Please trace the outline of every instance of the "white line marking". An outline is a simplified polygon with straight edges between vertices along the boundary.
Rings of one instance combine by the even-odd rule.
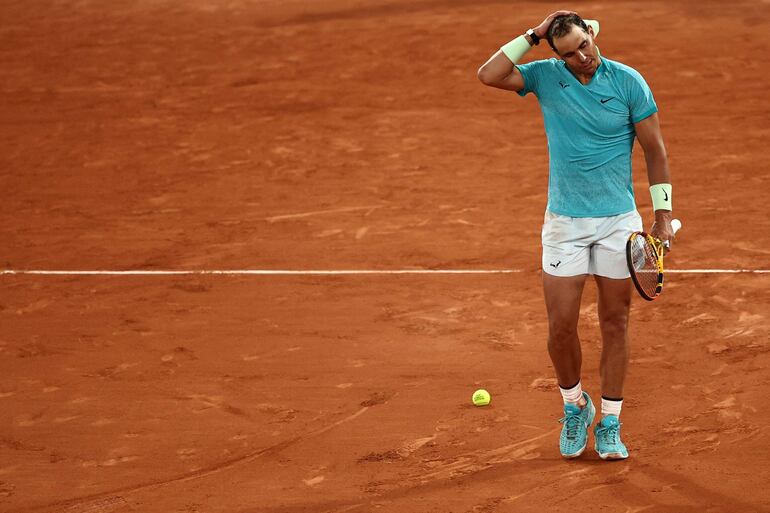
[[[739,273],[762,274],[770,273],[770,269],[667,269],[664,273],[681,274],[735,274]]]
[[[69,276],[86,275],[99,275],[122,276],[132,275],[143,276],[166,275],[266,275],[279,276],[302,275],[410,275],[433,274],[510,274],[527,272],[522,269],[415,269],[393,270],[267,270],[259,269],[249,270],[244,270],[97,270],[0,270],[0,275],[65,275]],[[770,269],[669,269],[665,273],[680,274],[764,274],[770,273]]]
[[[105,270],[1,270],[0,274],[19,275],[377,275],[400,274],[500,274],[519,273],[524,271],[518,269],[488,270],[454,270],[408,269],[406,270],[129,270],[125,271]]]

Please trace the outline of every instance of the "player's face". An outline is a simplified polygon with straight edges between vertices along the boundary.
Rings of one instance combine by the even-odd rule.
[[[592,76],[598,67],[599,61],[597,49],[594,43],[592,27],[587,34],[580,26],[573,26],[571,32],[560,38],[554,40],[554,45],[559,55],[573,72],[573,73]]]

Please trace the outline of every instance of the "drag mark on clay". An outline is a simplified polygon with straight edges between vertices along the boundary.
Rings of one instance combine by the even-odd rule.
[[[358,504],[354,504],[346,506],[340,509],[331,510],[327,510],[327,511],[323,513],[345,513],[357,509],[366,505],[367,504],[361,503],[356,503]]]
[[[64,513],[108,513],[126,504],[127,502],[122,496],[113,496],[89,503],[90,504],[79,504],[68,507],[64,509]]]
[[[264,456],[278,453],[293,445],[305,440],[318,436],[355,419],[369,410],[371,406],[365,406],[354,413],[327,426],[318,429],[307,434],[298,436],[223,462],[176,477],[169,479],[143,483],[89,496],[52,503],[21,510],[27,512],[44,511],[54,507],[67,506],[63,511],[70,513],[106,513],[118,506],[126,503],[124,496],[141,491],[149,490],[176,483],[186,482],[198,479],[224,471],[252,461]],[[121,493],[122,497],[114,496]]]
[[[265,218],[266,222],[273,223],[279,221],[295,219],[327,214],[359,211],[364,210],[368,211],[366,215],[379,208],[383,207],[379,205],[372,206],[348,207],[343,208],[328,210],[304,212],[302,213],[279,215]]]
[[[325,476],[318,476],[313,478],[304,480],[303,481],[306,485],[311,487],[316,485],[320,483],[325,480]]]
[[[540,457],[536,450],[539,446],[535,441],[548,437],[553,437],[558,429],[511,444],[487,451],[479,451],[460,456],[452,461],[437,461],[427,463],[432,466],[433,471],[428,473],[421,471],[408,479],[407,484],[403,484],[405,480],[401,478],[394,482],[398,486],[388,491],[377,495],[377,497],[365,503],[352,503],[344,506],[320,509],[327,513],[339,513],[366,508],[372,509],[372,505],[379,501],[392,500],[409,496],[430,488],[443,487],[445,483],[451,483],[453,478],[460,476],[464,476],[488,470],[495,466],[516,461],[525,461]],[[549,482],[531,487],[519,494],[498,498],[500,503],[509,504],[538,490],[550,486]],[[403,446],[410,447],[416,442],[427,443],[432,437],[428,437]],[[391,451],[395,457],[402,458],[398,451]],[[547,467],[552,468],[560,467],[560,463]]]
[[[536,451],[540,446],[534,442],[553,435],[557,430],[552,430],[547,432],[512,444],[486,451],[476,452],[461,456],[454,461],[446,462],[437,462],[431,471],[422,473],[417,477],[424,483],[433,480],[450,478],[460,474],[474,473],[502,463],[506,463],[518,460],[525,460],[534,459],[540,455]]]
[[[714,511],[756,511],[754,505],[745,502],[742,497],[735,495],[730,495],[717,491],[710,487],[703,486],[689,479],[680,473],[661,466],[644,465],[635,469],[645,474],[650,478],[661,483],[666,483],[664,488],[674,490],[681,496],[697,504],[709,504]]]
[[[625,513],[638,513],[649,509],[653,507],[653,505],[649,505],[645,506],[633,507],[628,507]]]

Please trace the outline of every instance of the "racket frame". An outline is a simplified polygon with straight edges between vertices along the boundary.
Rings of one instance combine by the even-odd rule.
[[[626,249],[627,265],[634,285],[641,297],[648,301],[652,301],[658,297],[662,291],[664,278],[663,265],[663,246],[661,242],[645,232],[633,232],[629,237],[626,244]],[[645,239],[652,249],[655,256],[655,261],[658,273],[657,280],[657,284],[653,295],[649,295],[640,284],[633,264],[632,247],[634,241],[636,237],[641,237]]]

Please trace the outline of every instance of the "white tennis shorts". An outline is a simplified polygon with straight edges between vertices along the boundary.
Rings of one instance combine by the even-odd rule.
[[[551,275],[565,277],[590,274],[617,279],[630,278],[626,260],[626,242],[633,231],[641,231],[643,225],[641,217],[635,209],[634,211],[616,216],[601,217],[577,218],[559,215],[546,211],[541,235],[542,241],[542,265],[544,272]]]

